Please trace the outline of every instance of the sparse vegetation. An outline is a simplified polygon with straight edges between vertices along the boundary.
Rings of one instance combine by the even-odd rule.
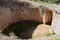
[[[55,4],[60,3],[60,0],[29,0],[32,1],[44,4],[50,4],[57,3]]]
[[[55,40],[60,40],[60,38],[55,38]]]
[[[48,32],[47,36],[51,36],[50,32],[49,34]]]

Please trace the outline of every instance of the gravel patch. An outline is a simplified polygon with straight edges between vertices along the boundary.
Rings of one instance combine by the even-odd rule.
[[[9,36],[9,37],[5,35],[0,32],[0,40],[33,40],[31,39],[17,39],[17,37],[15,36]],[[52,36],[44,37],[33,39],[36,40],[55,40],[55,38],[60,38],[60,35],[54,35]]]

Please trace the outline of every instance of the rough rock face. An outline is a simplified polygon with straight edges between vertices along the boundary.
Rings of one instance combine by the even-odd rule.
[[[9,25],[13,23],[15,23],[22,20],[31,20],[38,21],[38,22],[42,23],[42,19],[40,15],[39,7],[36,7],[32,4],[28,2],[18,1],[11,1],[13,0],[9,1],[5,0],[7,1],[0,1],[0,28],[1,30],[5,28]]]
[[[40,12],[42,13],[40,13],[43,20],[42,20],[44,25],[45,24],[51,25],[52,21],[53,11],[42,5],[38,6],[40,7]]]
[[[58,11],[54,11],[54,13],[53,13],[53,20],[52,20],[52,25],[54,30],[56,34],[60,34],[60,11],[58,10]],[[59,12],[58,11],[59,11]]]
[[[40,11],[41,9],[40,9],[39,5],[37,5],[33,3],[30,3],[31,2],[19,1],[19,0],[17,1],[15,0],[14,2],[13,0],[6,0],[5,2],[4,0],[0,1],[0,30],[3,30],[3,34],[6,28],[8,28],[8,30],[7,31],[9,32],[8,34],[10,33],[9,30],[14,32],[15,34],[18,35],[19,37],[26,38],[27,37],[31,38],[32,35],[32,33],[35,29],[37,26],[39,24],[43,22],[42,18],[43,19],[41,15],[41,11]],[[48,24],[50,21],[52,17],[51,17],[52,15],[51,15],[52,14],[52,11],[49,10],[45,8],[46,12],[45,13],[46,15],[45,19],[47,19],[45,20],[45,23],[47,23]],[[31,26],[31,25],[28,26],[28,23],[27,22],[29,22],[29,23],[33,21],[35,21],[33,22],[34,23],[34,22],[38,22],[35,24]],[[14,24],[15,27],[17,27],[15,29],[13,29],[14,27],[9,24]],[[25,28],[25,29],[22,29],[23,31],[21,31],[20,29],[21,29],[20,27],[22,27],[23,26],[23,28]],[[21,24],[21,21],[23,22],[24,25]],[[9,29],[9,26],[12,30]],[[26,22],[27,24],[25,24]],[[19,27],[18,25],[20,25]],[[31,21],[31,20],[33,20]],[[18,23],[16,24],[16,23]],[[23,25],[21,26],[21,25]],[[19,30],[18,29],[19,28]],[[44,9],[43,9],[44,10]],[[47,18],[48,17],[48,18]],[[20,23],[19,23],[20,22]],[[25,23],[24,22],[25,22]],[[37,24],[38,23],[38,24]],[[37,24],[37,25],[36,24]],[[27,25],[27,26],[26,26]],[[34,25],[35,25],[35,26]],[[13,27],[13,28],[12,27]],[[16,29],[17,28],[17,29]],[[20,30],[20,31],[19,31]],[[18,32],[17,31],[18,31]],[[19,33],[19,34],[18,34]],[[19,35],[20,34],[20,35]]]
[[[48,25],[44,24],[40,24],[40,26],[39,24],[35,30],[32,35],[32,39],[38,38],[46,36],[50,36],[50,35],[54,34],[52,27]]]
[[[52,21],[53,11],[49,10],[50,9],[45,9],[46,14],[45,15],[45,24],[51,25],[52,23]]]
[[[15,0],[15,1],[13,0],[13,1],[12,0],[6,0],[4,1],[4,0],[0,1],[0,28],[1,30],[8,26],[9,24],[15,23],[22,20],[34,20],[34,21],[37,21],[41,23],[44,21],[42,20],[43,19],[41,15],[41,11],[40,10],[42,10],[42,9],[40,9],[39,5],[33,3],[30,3],[31,2],[19,1],[19,0]],[[45,11],[47,11],[45,12],[46,15],[45,15],[45,18],[44,18],[45,20],[44,20],[46,24],[49,24],[50,21],[50,24],[51,24],[52,14],[53,12],[52,11],[45,8]],[[44,15],[43,12],[42,13]],[[43,10],[44,10],[44,9]]]

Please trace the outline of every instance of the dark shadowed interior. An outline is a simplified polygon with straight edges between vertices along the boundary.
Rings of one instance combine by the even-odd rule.
[[[14,33],[18,38],[27,39],[31,38],[32,36],[33,31],[34,31],[39,24],[42,24],[40,23],[35,21],[29,20],[30,21],[27,20],[23,21],[25,20],[21,21],[16,23],[14,23],[10,25],[2,31],[2,33],[8,36],[9,36],[10,31],[11,32],[15,32]]]
[[[51,25],[52,23],[52,17],[51,20],[48,22],[44,24]]]
[[[19,38],[24,39],[28,39],[32,37],[32,34],[36,28],[39,24],[44,24],[42,23],[37,22],[39,21],[29,20],[24,20],[11,24],[6,28],[2,31],[2,33],[8,36],[9,36],[10,31],[11,32],[15,32],[13,33]],[[51,17],[51,20],[47,23],[45,24],[50,25],[51,25],[52,19]]]

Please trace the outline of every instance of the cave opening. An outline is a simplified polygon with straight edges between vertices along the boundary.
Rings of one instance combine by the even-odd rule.
[[[19,38],[24,39],[28,39],[32,37],[32,34],[38,25],[42,23],[36,22],[38,21],[28,20],[24,20],[11,24],[6,28],[2,31],[2,33],[8,36],[9,36],[10,31],[11,32],[14,32],[15,36],[17,36]]]

